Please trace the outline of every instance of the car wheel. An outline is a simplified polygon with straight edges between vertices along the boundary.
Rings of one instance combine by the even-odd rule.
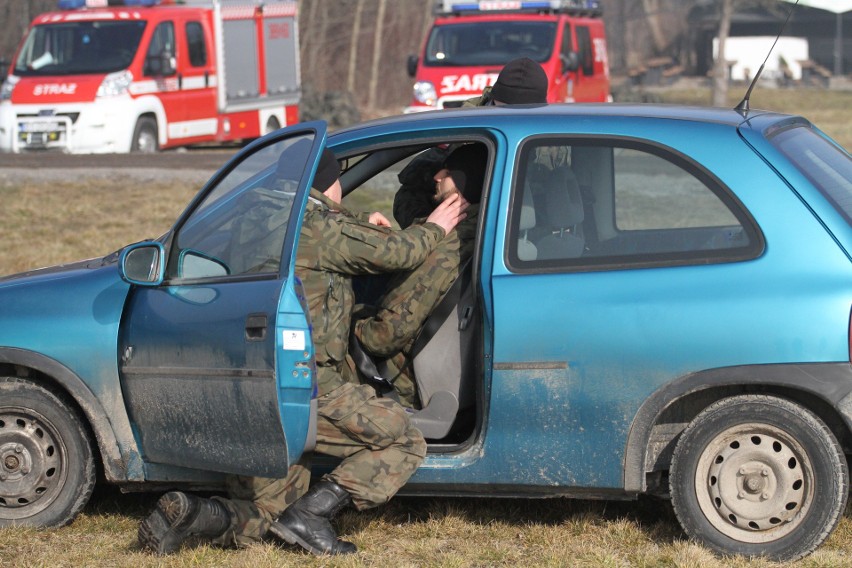
[[[792,402],[771,396],[745,395],[721,400],[702,411],[683,432],[676,446],[670,472],[670,489],[674,510],[687,535],[719,553],[766,557],[780,561],[796,559],[808,554],[823,542],[836,527],[844,510],[848,493],[848,471],[843,451],[828,427],[811,412]]]
[[[95,483],[95,470],[92,447],[78,414],[52,392],[28,380],[12,377],[0,377],[0,526],[17,525],[46,527],[67,525],[87,503]]]
[[[264,134],[268,134],[273,132],[281,128],[280,124],[278,120],[275,116],[270,116],[267,121],[265,130]]]
[[[138,119],[135,127],[131,147],[131,152],[144,153],[155,153],[158,149],[158,141],[157,126],[155,120],[150,117],[142,117]]]

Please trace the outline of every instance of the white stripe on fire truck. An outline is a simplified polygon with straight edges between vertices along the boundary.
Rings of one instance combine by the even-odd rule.
[[[167,128],[168,136],[171,139],[175,139],[192,137],[206,135],[215,135],[217,131],[218,121],[216,118],[208,118],[189,121],[170,123]]]
[[[215,88],[217,85],[217,75],[209,75],[205,83],[204,75],[200,76],[184,77],[181,82],[181,86],[178,90],[178,83],[176,78],[169,78],[164,81],[150,80],[138,81],[134,82],[130,85],[129,90],[132,95],[152,94],[160,92],[172,92],[180,90],[192,90],[208,88]]]

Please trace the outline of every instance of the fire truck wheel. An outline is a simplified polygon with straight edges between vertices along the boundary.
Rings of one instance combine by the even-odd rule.
[[[158,149],[158,145],[157,126],[155,120],[149,117],[141,117],[137,122],[134,130],[131,148],[131,152],[146,153],[155,153]]]
[[[275,116],[271,116],[268,120],[266,125],[266,129],[264,134],[268,134],[277,130],[281,128],[280,124],[278,120]]]

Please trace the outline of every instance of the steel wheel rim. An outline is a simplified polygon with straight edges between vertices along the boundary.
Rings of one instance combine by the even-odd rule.
[[[7,407],[0,410],[0,506],[6,519],[18,519],[27,518],[48,508],[57,498],[67,478],[67,450],[54,426],[41,415],[31,410]]]
[[[764,543],[777,540],[797,529],[807,516],[813,502],[814,478],[812,462],[804,448],[784,430],[766,424],[752,423],[735,426],[723,431],[707,444],[699,459],[695,475],[695,486],[698,503],[705,517],[712,526],[728,537],[747,543]]]
[[[137,145],[140,153],[152,153],[155,151],[156,145],[155,139],[153,133],[146,129],[143,129],[139,134],[137,140]]]

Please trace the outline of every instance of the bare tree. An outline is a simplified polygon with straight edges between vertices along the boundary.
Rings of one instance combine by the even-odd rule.
[[[728,66],[725,53],[725,46],[730,29],[730,24],[733,12],[733,0],[721,0],[721,9],[717,51],[713,69],[712,105],[718,107],[723,107],[727,105],[728,82]]]
[[[664,26],[662,21],[664,13],[662,5],[664,0],[643,0],[643,5],[646,15],[646,20],[650,30],[656,53],[662,53],[667,47],[670,41],[669,37],[664,30]]]
[[[376,95],[380,72],[379,66],[380,58],[382,51],[382,42],[384,29],[384,19],[387,2],[386,0],[379,0],[378,11],[376,18],[376,27],[374,40],[373,55],[370,78],[369,93],[367,103],[368,108],[376,108]]]
[[[349,66],[348,70],[346,87],[349,92],[354,92],[355,88],[355,75],[357,60],[358,45],[360,37],[361,23],[362,15],[364,7],[364,0],[358,0],[357,3],[354,16],[350,41]]]

